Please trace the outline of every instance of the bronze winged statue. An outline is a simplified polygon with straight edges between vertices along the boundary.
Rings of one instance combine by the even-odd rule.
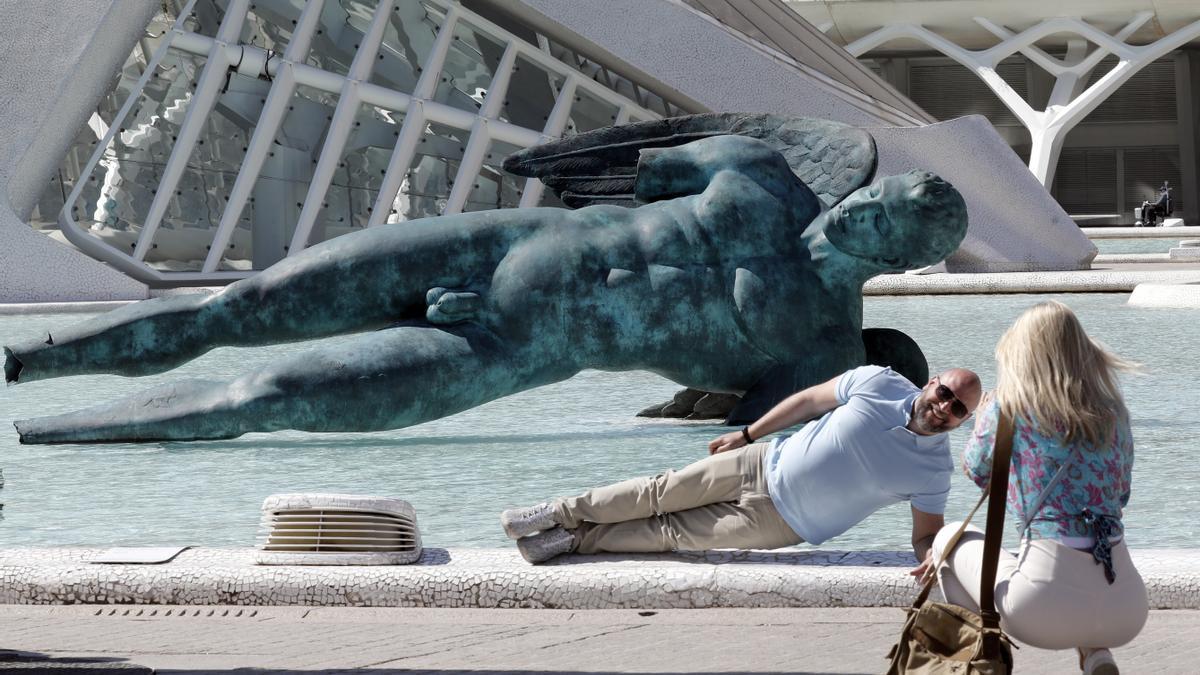
[[[397,429],[446,416],[513,393],[569,378],[584,369],[650,370],[691,388],[748,394],[745,404],[768,405],[789,393],[863,362],[861,286],[873,275],[931,265],[955,251],[966,232],[966,207],[950,183],[918,171],[868,182],[875,169],[875,147],[868,133],[836,122],[770,115],[704,114],[602,129],[529,149],[507,159],[507,170],[541,178],[570,208],[509,209],[442,216],[363,230],[311,247],[217,293],[164,297],[133,304],[60,331],[5,347],[5,376],[9,384],[83,373],[143,375],[169,370],[218,346],[255,346],[357,332],[361,335],[290,357],[227,382],[187,379],[77,412],[14,422],[23,444],[214,439],[285,429],[346,432]]]

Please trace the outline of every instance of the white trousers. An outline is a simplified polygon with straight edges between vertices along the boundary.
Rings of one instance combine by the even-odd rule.
[[[1148,616],[1148,601],[1143,581],[1133,564],[1123,541],[1111,547],[1116,582],[1110,585],[1090,552],[1073,549],[1053,539],[1024,540],[1017,556],[1001,549],[997,570],[994,598],[1003,628],[1010,637],[1032,646],[1049,649],[1090,648],[1112,648],[1128,643],[1139,633]],[[971,525],[945,563],[938,571],[939,582],[947,601],[977,612],[984,545],[984,531]],[[962,523],[947,524],[938,534],[933,545],[935,559],[941,560],[947,542]]]

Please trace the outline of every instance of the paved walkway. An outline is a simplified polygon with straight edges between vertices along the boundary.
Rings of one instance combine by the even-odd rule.
[[[24,668],[37,664],[29,658],[90,658],[111,664],[141,664],[165,673],[207,673],[252,668],[272,673],[301,670],[331,673],[366,667],[392,673],[536,672],[607,673],[775,672],[808,673],[880,673],[903,616],[900,609],[859,608],[855,609],[563,610],[477,610],[370,608],[95,606],[47,607],[0,605],[0,639],[6,648],[27,652]],[[1200,610],[1153,611],[1145,631],[1131,644],[1116,652],[1123,673],[1194,674],[1200,661]],[[1072,652],[1053,652],[1025,647],[1015,653],[1018,674],[1078,673]]]

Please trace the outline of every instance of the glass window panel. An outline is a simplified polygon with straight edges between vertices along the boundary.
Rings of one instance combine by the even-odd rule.
[[[363,104],[357,112],[351,132],[348,138],[309,240],[310,246],[366,227],[369,220],[403,120],[403,114]]]
[[[226,91],[220,95],[212,111],[204,120],[203,126],[188,158],[187,166],[172,196],[145,258],[147,265],[169,271],[197,271],[201,269],[238,172],[244,161],[250,135],[261,114],[270,86],[267,82],[239,75],[231,75]]]
[[[240,215],[228,248],[218,268],[222,270],[262,270],[286,256],[304,200],[310,185],[313,171],[337,102],[337,95],[299,85],[295,91],[246,204]]]
[[[428,123],[421,139],[417,144],[412,162],[406,172],[399,191],[394,200],[387,222],[399,222],[440,215],[445,208],[447,199],[457,173],[470,132],[436,123]]]
[[[252,45],[281,54],[286,50],[305,4],[305,0],[275,0],[257,2],[251,5],[244,22],[240,38],[240,43]]]
[[[227,2],[218,2],[214,0],[197,0],[192,12],[185,20],[184,27],[187,31],[215,38],[224,15],[224,10]],[[187,2],[180,2],[179,6],[184,6]]]
[[[518,56],[499,116],[503,120],[533,130],[540,131],[544,128],[558,95],[565,83],[565,76],[558,73],[551,72],[523,56]]]
[[[481,107],[504,51],[504,45],[463,21],[455,23],[454,34],[434,97],[435,101],[474,113]]]
[[[583,89],[577,89],[564,135],[571,135],[614,125],[619,111],[617,106],[605,101]]]
[[[326,0],[321,17],[314,31],[309,52],[305,60],[306,64],[340,75],[348,75],[350,68],[374,9],[375,3],[367,3],[354,0]]]
[[[522,149],[521,147],[496,140],[492,140],[485,155],[480,171],[476,177],[463,209],[465,211],[477,211],[502,208],[515,208],[519,205],[526,178],[504,172],[501,165],[505,157]]]
[[[369,82],[410,94],[426,65],[434,44],[438,30],[444,21],[444,14],[417,0],[399,0],[394,7],[383,37],[377,61]]]

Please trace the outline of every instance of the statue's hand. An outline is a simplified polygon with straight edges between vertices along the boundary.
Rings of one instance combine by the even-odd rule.
[[[427,290],[426,300],[428,307],[426,313],[427,320],[435,324],[452,324],[468,321],[476,318],[482,303],[481,297],[475,292],[456,292],[440,287]]]
[[[716,438],[709,443],[709,451],[710,455],[734,450],[747,445],[740,429],[739,431],[727,433]]]

